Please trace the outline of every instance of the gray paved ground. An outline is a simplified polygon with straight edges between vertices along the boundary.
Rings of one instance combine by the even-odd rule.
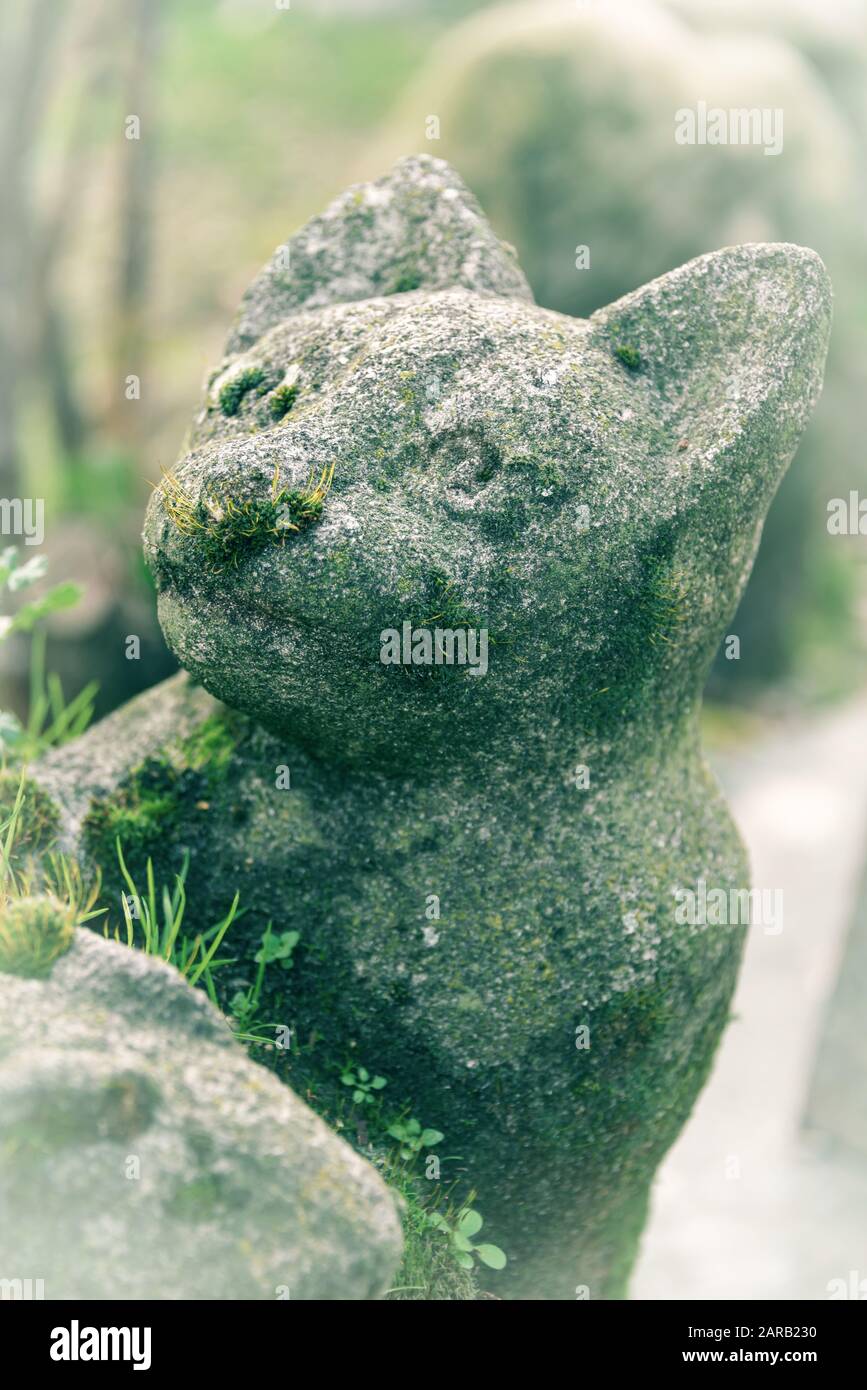
[[[802,1118],[823,1013],[836,977],[867,847],[867,697],[863,696],[811,724],[794,725],[736,758],[715,763],[752,857],[754,885],[784,889],[784,930],[777,936],[752,928],[731,1024],[710,1081],[686,1129],[664,1165],[657,1182],[653,1211],[632,1285],[633,1299],[827,1298],[831,1279],[867,1278],[867,1155],[804,1136]],[[850,1085],[863,1091],[867,1078],[853,1074]]]

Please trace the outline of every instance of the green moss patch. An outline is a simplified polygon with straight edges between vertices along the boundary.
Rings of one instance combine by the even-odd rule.
[[[181,754],[187,766],[196,771],[203,771],[212,785],[221,780],[225,775],[234,750],[237,744],[239,717],[227,709],[208,717],[180,745]]]
[[[149,857],[167,882],[179,868],[180,854],[178,831],[183,830],[184,845],[202,829],[212,809],[212,798],[224,791],[234,752],[247,731],[245,717],[225,708],[207,717],[188,734],[137,765],[111,794],[92,802],[81,828],[86,857],[100,869],[110,890],[123,887],[118,878],[117,840],[133,876],[143,874]]]
[[[223,414],[230,417],[238,414],[246,393],[255,390],[261,395],[267,388],[267,377],[263,368],[253,367],[239,373],[224,384],[219,393],[219,403]]]
[[[280,488],[276,472],[269,492],[265,497],[236,495],[224,487],[194,499],[174,475],[165,475],[162,486],[166,512],[178,530],[194,541],[206,565],[213,571],[219,572],[227,566],[237,567],[241,560],[257,553],[270,544],[284,543],[288,537],[301,532],[320,519],[333,476],[333,466],[324,470],[317,481],[312,476],[303,489]]]
[[[422,284],[422,276],[420,270],[413,268],[405,268],[398,275],[388,293],[397,294],[411,292],[420,288]]]
[[[88,852],[96,864],[105,869],[115,863],[117,839],[134,863],[143,862],[148,856],[156,858],[166,836],[175,826],[178,814],[178,802],[176,792],[177,774],[171,766],[154,759],[147,759],[112,796],[94,803],[86,816],[83,827],[84,839]]]
[[[640,353],[634,345],[622,342],[615,344],[613,351],[615,358],[631,371],[638,371],[642,365]]]
[[[278,387],[268,398],[268,407],[272,418],[278,422],[290,411],[297,398],[299,389],[297,385],[284,384]]]

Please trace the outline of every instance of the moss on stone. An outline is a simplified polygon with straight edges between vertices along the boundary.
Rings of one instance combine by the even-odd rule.
[[[252,390],[258,390],[266,385],[266,374],[263,368],[251,367],[235,375],[223,385],[219,393],[219,401],[222,412],[225,416],[235,416],[239,411],[245,395]]]
[[[614,356],[626,367],[631,371],[637,371],[641,366],[641,358],[639,350],[633,345],[628,343],[616,343],[613,348]]]
[[[128,868],[137,882],[151,859],[157,879],[171,884],[188,852],[219,856],[220,848],[209,840],[209,825],[215,819],[223,825],[228,817],[241,826],[245,813],[232,782],[232,767],[237,768],[242,746],[250,737],[249,720],[226,708],[221,707],[201,720],[185,736],[168,740],[131,769],[109,793],[92,799],[82,822],[81,839],[85,858],[102,873],[104,904],[124,887],[117,857],[118,840]],[[233,890],[217,912],[218,917],[225,912],[234,894]],[[197,899],[205,909],[200,887]],[[191,916],[197,912],[191,903]]]
[[[127,780],[110,796],[94,801],[83,822],[82,835],[86,851],[94,863],[105,872],[110,872],[116,864],[116,847],[118,840],[131,866],[142,867],[148,856],[156,860],[174,830],[178,818],[177,771],[166,761],[149,757],[131,772]]]
[[[271,543],[283,544],[289,536],[299,533],[320,519],[325,499],[331,486],[334,464],[323,469],[317,481],[311,476],[303,489],[280,487],[276,468],[269,491],[265,496],[246,494],[220,486],[194,500],[174,474],[165,474],[162,485],[167,513],[180,533],[193,539],[201,558],[212,572],[220,573],[228,566],[237,568],[241,560],[255,556]]]
[[[278,422],[290,411],[297,398],[299,387],[294,384],[282,384],[268,397],[268,406],[271,417]]]
[[[396,294],[411,292],[419,289],[423,282],[422,274],[416,268],[404,268],[395,280],[387,293]]]
[[[30,777],[23,775],[23,797],[20,805],[12,854],[13,865],[19,865],[26,859],[36,858],[50,848],[56,837],[59,827],[59,815],[57,807],[51,797]],[[0,824],[6,823],[12,815],[22,782],[22,773],[18,769],[4,768],[0,770]]]
[[[208,717],[179,745],[180,753],[186,765],[196,771],[203,771],[211,784],[225,777],[237,741],[239,716],[227,709],[223,709]]]

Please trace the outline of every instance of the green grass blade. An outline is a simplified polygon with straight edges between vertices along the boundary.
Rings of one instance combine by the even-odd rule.
[[[151,923],[156,933],[156,949],[159,950],[159,933],[156,898],[155,881],[152,860],[148,855],[146,867],[147,897],[149,914]]]
[[[167,924],[168,929],[164,958],[168,961],[173,960],[175,945],[184,916],[186,904],[186,897],[182,880],[178,877],[177,886],[179,893],[178,906],[175,910],[173,916]]]
[[[209,966],[231,923],[235,920],[239,902],[240,895],[237,891],[228,913],[220,925],[212,943],[200,964],[190,978],[190,984],[195,985],[205,968]]]

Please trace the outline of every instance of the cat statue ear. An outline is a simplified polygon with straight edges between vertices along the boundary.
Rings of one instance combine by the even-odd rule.
[[[498,240],[473,195],[447,163],[424,154],[401,159],[387,175],[372,182],[351,187],[278,249],[244,294],[237,320],[226,345],[226,356],[246,351],[274,325],[299,311],[420,289],[441,290],[456,287],[533,303],[532,294],[512,249]]]
[[[820,393],[831,322],[831,286],[822,260],[810,249],[788,244],[759,244],[731,247],[699,257],[595,313],[589,321],[593,342],[614,356],[650,406],[667,462],[666,491],[680,513],[695,513],[698,522],[710,507],[723,530],[742,529],[752,518],[761,522]]]
[[[630,526],[644,531],[642,573],[660,562],[685,614],[676,643],[661,644],[648,666],[660,666],[661,689],[699,694],[715,651],[736,610],[755,558],[766,513],[820,392],[831,322],[831,289],[823,263],[813,251],[789,244],[742,245],[707,254],[657,279],[593,315],[588,322],[591,343],[619,375],[619,399],[642,424],[642,455],[634,460],[630,478]]]

